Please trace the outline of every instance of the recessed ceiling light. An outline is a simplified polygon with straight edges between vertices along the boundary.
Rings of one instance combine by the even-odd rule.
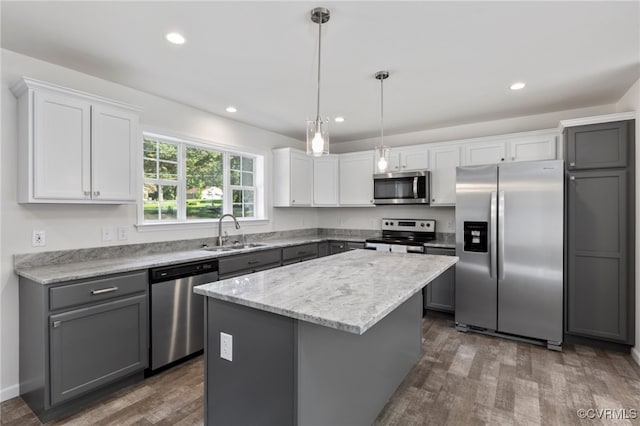
[[[513,90],[520,90],[522,89],[527,85],[523,82],[516,82],[512,84],[511,83],[510,89]]]
[[[335,117],[335,122],[341,123],[345,121],[344,117],[338,116],[340,117]]]
[[[233,113],[237,112],[237,109],[236,108],[232,106],[228,106],[226,109],[227,112]]]
[[[165,38],[170,42],[174,44],[184,44],[185,42],[185,38],[180,34],[175,32],[171,32],[171,33],[166,34]]]

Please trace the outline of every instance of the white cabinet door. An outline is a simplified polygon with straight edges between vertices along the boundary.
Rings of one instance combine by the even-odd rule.
[[[324,157],[318,157],[313,159],[313,204],[316,206],[337,206],[339,201],[338,197],[339,189],[339,157],[331,155]]]
[[[305,154],[297,152],[292,152],[290,160],[291,178],[290,182],[291,186],[290,194],[292,206],[310,206],[312,202],[313,180],[312,181],[313,165],[313,159]]]
[[[504,162],[507,156],[506,153],[506,144],[503,142],[492,142],[488,143],[482,142],[480,143],[470,143],[464,146],[464,165],[473,165],[494,164]]]
[[[456,167],[460,165],[460,147],[441,147],[431,149],[430,155],[431,187],[431,206],[444,205],[454,205],[456,193]]]
[[[136,196],[137,169],[136,165],[137,161],[136,151],[137,141],[137,115],[105,106],[93,106],[92,114],[92,198],[96,200],[112,201],[135,202]]]
[[[91,104],[83,100],[42,92],[34,94],[33,118],[34,122],[33,137],[33,199],[37,199],[84,200],[90,199],[91,184],[90,165],[91,139]]]
[[[548,160],[556,159],[556,137],[553,135],[543,135],[536,138],[529,138],[521,140],[514,140],[509,142],[509,156],[511,161],[525,161]]]
[[[341,154],[339,162],[339,173],[340,179],[339,192],[340,206],[374,206],[373,199],[373,187],[374,155],[372,151],[349,154]]]
[[[401,171],[420,170],[427,170],[429,167],[429,151],[427,146],[422,145],[411,148],[406,148],[399,151],[401,166]]]

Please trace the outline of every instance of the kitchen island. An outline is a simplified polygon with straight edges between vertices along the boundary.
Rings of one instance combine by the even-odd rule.
[[[265,425],[363,425],[371,423],[420,356],[421,346],[422,288],[457,262],[457,257],[378,252],[369,250],[356,250],[337,255],[212,283],[194,288],[195,292],[206,296],[205,391],[205,418],[208,425],[258,424]]]

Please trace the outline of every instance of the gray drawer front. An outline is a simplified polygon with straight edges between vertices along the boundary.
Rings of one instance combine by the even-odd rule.
[[[282,249],[282,257],[283,263],[291,263],[291,261],[298,261],[305,260],[318,257],[318,243],[310,243],[308,244],[304,244],[291,247],[287,247]]]
[[[440,248],[436,248],[426,247],[426,254],[435,255],[455,256],[455,249]]]
[[[268,269],[268,267],[277,266],[281,264],[281,249],[273,249],[252,253],[242,254],[234,256],[224,257],[219,259],[219,273],[221,277],[239,271],[246,271],[250,272],[255,270]]]
[[[50,310],[57,310],[63,308],[88,304],[132,294],[146,291],[147,287],[147,270],[139,272],[113,276],[109,276],[99,279],[72,284],[51,288],[49,291],[49,304]]]

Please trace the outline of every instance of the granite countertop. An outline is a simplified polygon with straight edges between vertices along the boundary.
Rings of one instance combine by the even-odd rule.
[[[91,278],[101,276],[181,263],[209,259],[290,246],[339,239],[336,237],[301,236],[279,240],[260,241],[258,247],[245,248],[219,252],[202,249],[180,250],[152,254],[134,255],[68,263],[62,263],[43,266],[21,267],[15,267],[16,274],[44,285],[74,280]],[[342,241],[363,241],[363,239],[347,238],[338,238]]]
[[[198,286],[193,290],[198,294],[357,334],[362,334],[458,261],[458,257],[379,252],[371,250],[355,250],[331,256]]]

